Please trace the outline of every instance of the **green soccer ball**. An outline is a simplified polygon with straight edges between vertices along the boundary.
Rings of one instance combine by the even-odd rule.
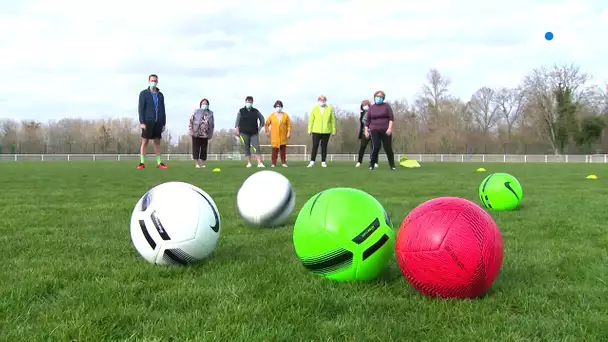
[[[295,251],[304,266],[314,274],[333,280],[344,281],[364,281],[378,278],[383,272],[394,253],[395,239],[392,222],[384,208],[374,197],[363,191],[351,188],[331,188],[315,195],[306,202],[299,213],[294,227],[293,238]]]
[[[486,177],[481,183],[479,187],[479,197],[485,208],[496,211],[506,211],[515,209],[519,204],[523,197],[523,190],[518,180],[513,176],[507,173],[493,173]]]

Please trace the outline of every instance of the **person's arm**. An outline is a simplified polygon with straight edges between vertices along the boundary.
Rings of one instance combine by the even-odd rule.
[[[265,128],[264,126],[266,132],[269,133],[270,128],[271,124],[271,117],[272,113],[266,120],[265,124]]]
[[[389,132],[393,132],[392,131],[394,120],[394,114],[391,106],[389,104],[388,106],[389,121],[388,130]]]
[[[139,122],[141,124],[145,124],[145,94],[143,91],[141,93],[140,91],[138,108]]]
[[[258,128],[258,132],[262,130],[264,128],[265,124],[265,119],[263,115],[259,110],[257,114],[258,116],[258,120],[259,124]]]
[[[194,115],[195,117],[196,109],[190,118],[189,121],[189,131],[191,135],[194,135],[193,127]]]
[[[287,114],[284,114],[286,118],[287,132],[287,137],[289,138],[291,135],[292,126],[290,118]]]
[[[371,112],[371,107],[365,114],[365,120],[364,133],[367,137],[369,134],[369,129],[372,119],[370,112]]]
[[[163,130],[166,125],[166,112],[164,98],[164,96],[160,91],[158,95],[159,97],[160,106],[159,104],[160,110],[160,115],[159,119],[160,123],[163,128]]]
[[[313,133],[312,132],[313,125],[314,121],[314,115],[315,109],[314,106],[309,116],[308,124],[308,128],[307,129],[309,134]]]
[[[330,114],[330,120],[331,132],[334,136],[336,133],[336,121],[335,112],[333,106],[332,106]]]
[[[241,111],[237,112],[237,115],[235,123],[235,129],[236,135],[240,135],[240,122],[241,116],[240,112]]]
[[[209,111],[209,139],[211,139],[213,137],[215,125],[214,124],[214,115],[212,111]]]

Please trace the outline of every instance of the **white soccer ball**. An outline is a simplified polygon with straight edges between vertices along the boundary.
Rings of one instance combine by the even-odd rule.
[[[241,216],[249,224],[262,227],[272,227],[279,226],[286,222],[293,210],[295,205],[295,194],[289,180],[280,173],[268,170],[264,170],[255,173],[246,179],[240,188],[237,194],[237,206]]]
[[[181,182],[168,182],[156,186],[143,195],[134,207],[130,221],[131,239],[136,249],[143,258],[152,264],[177,265],[185,265],[198,262],[209,256],[215,250],[220,234],[220,215],[216,205],[213,200],[206,192],[195,186]]]

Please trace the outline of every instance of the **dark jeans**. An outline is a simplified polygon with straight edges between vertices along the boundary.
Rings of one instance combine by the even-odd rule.
[[[329,137],[330,139],[330,134],[312,133],[312,147],[311,156],[310,160],[314,162],[316,158],[318,151],[319,143],[321,146],[321,156],[322,162],[326,161],[328,145]]]
[[[392,147],[392,136],[387,135],[386,132],[376,132],[372,131],[371,133],[372,151],[370,157],[370,166],[372,169],[377,162],[380,149],[383,145],[388,161],[391,168],[395,167],[394,153]]]
[[[370,139],[364,137],[360,139],[360,145],[358,153],[358,160],[357,158],[358,163],[362,163],[364,154],[367,147],[370,141]]]
[[[194,160],[202,160],[206,161],[207,158],[208,140],[207,138],[202,138],[192,137],[192,156]]]

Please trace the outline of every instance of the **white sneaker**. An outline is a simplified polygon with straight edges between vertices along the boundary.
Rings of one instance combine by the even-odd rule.
[[[249,168],[253,167],[252,166],[252,164],[251,163],[247,163],[246,167]]]
[[[272,163],[271,168],[274,168],[276,166],[273,164]]]
[[[323,168],[327,167],[327,166],[326,162],[322,162],[321,165]]]
[[[311,168],[315,166],[315,162],[314,161],[310,161],[308,165],[307,164],[307,168]]]
[[[201,168],[206,168],[206,165],[202,165]]]
[[[288,166],[289,165],[285,164],[280,165],[285,168],[288,167]]]
[[[197,164],[196,163],[195,168],[201,168],[201,166]]]
[[[375,162],[374,168],[378,168],[379,165],[376,163]]]
[[[359,168],[361,165],[361,163],[357,162],[355,166],[355,167]]]
[[[262,163],[260,163],[256,166],[259,168],[263,168],[266,166]]]

